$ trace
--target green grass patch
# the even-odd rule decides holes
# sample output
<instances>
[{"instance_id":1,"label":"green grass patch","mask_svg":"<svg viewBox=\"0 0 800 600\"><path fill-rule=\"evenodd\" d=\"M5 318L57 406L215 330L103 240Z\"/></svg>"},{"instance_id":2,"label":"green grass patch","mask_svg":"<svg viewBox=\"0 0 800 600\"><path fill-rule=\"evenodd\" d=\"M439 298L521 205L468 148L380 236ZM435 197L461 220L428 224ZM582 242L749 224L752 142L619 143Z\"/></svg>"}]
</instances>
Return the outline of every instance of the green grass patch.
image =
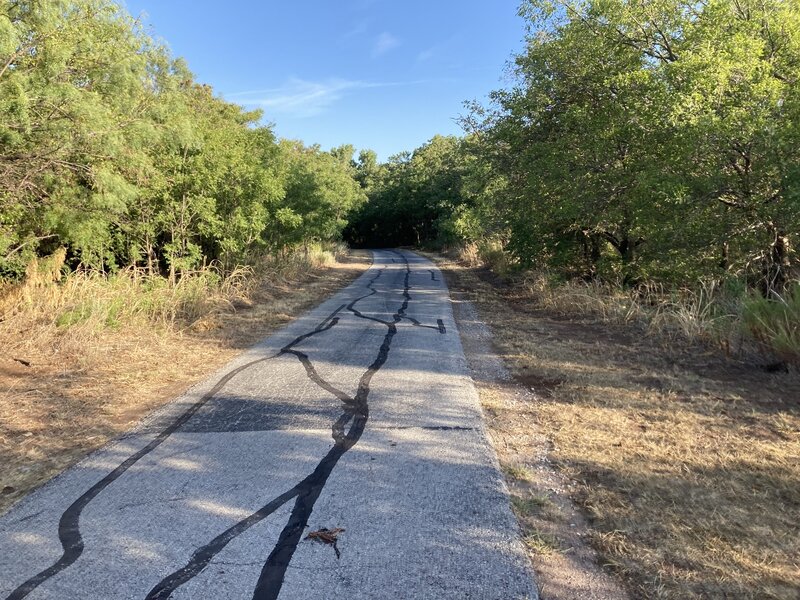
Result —
<instances>
[{"instance_id":1,"label":"green grass patch","mask_svg":"<svg viewBox=\"0 0 800 600\"><path fill-rule=\"evenodd\" d=\"M517 464L505 464L501 466L503 471L508 477L522 481L529 481L532 479L532 475L530 471L526 466Z\"/></svg>"},{"instance_id":2,"label":"green grass patch","mask_svg":"<svg viewBox=\"0 0 800 600\"><path fill-rule=\"evenodd\" d=\"M766 350L782 360L795 364L800 364L800 283L789 289L783 296L770 298L752 296L745 302L742 317L742 323L746 333L754 339Z\"/></svg>"}]
</instances>

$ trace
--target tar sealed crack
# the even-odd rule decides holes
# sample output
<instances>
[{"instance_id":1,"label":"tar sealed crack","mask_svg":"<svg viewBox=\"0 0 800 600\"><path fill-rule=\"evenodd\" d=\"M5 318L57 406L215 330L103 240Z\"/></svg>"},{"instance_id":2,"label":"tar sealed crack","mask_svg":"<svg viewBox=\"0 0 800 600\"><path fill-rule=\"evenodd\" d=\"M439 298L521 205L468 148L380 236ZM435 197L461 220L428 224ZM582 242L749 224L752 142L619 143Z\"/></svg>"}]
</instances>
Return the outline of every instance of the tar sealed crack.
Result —
<instances>
[{"instance_id":1,"label":"tar sealed crack","mask_svg":"<svg viewBox=\"0 0 800 600\"><path fill-rule=\"evenodd\" d=\"M195 551L186 565L161 580L146 596L146 600L166 600L181 586L200 573L229 542L276 511L288 502L294 500L292 512L275 546L267 558L259 576L253 596L254 600L275 600L280 593L287 569L316 503L331 473L343 455L359 441L369 419L368 400L371 380L386 362L400 322L406 320L416 326L436 330L441 334L447 333L440 319L435 326L422 324L405 314L411 300L409 279L412 272L407 257L399 252L393 252L405 267L402 303L388 321L365 315L355 307L359 302L378 293L374 286L387 267L381 268L367 284L368 293L337 309L313 330L298 337L273 356L254 360L228 373L208 392L179 416L146 446L131 456L81 496L63 513L59 525L59 536L64 552L55 563L23 583L8 596L8 600L18 600L24 598L45 581L72 565L82 554L84 547L78 521L83 510L93 499L143 457L150 453L181 427L238 374L252 366L282 355L293 355L302 363L309 379L342 402L342 415L330 426L334 445L320 461L312 473L247 517L235 524ZM308 355L292 348L310 337L333 329L340 320L339 313L345 309L358 318L380 323L388 328L376 357L360 378L356 394L352 397L335 388L320 376ZM335 540L343 529L326 530L321 529L306 537L333 545L337 558L341 555Z\"/></svg>"}]
</instances>

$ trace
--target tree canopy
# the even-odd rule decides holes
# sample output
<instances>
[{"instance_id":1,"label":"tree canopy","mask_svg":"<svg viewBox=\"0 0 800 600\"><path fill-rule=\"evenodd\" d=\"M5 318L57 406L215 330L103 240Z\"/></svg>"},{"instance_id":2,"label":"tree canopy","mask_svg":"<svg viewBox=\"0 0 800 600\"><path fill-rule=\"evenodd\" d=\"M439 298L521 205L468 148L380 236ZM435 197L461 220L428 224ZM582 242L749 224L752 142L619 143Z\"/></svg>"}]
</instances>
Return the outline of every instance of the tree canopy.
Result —
<instances>
[{"instance_id":1,"label":"tree canopy","mask_svg":"<svg viewBox=\"0 0 800 600\"><path fill-rule=\"evenodd\" d=\"M519 264L548 266L567 276L598 277L631 283L647 279L687 283L701 276L742 276L766 291L784 286L794 265L796 238L800 225L798 120L800 64L800 4L778 0L644 0L526 0L519 9L528 26L527 47L514 61L514 85L492 93L489 104L471 104L463 121L468 134L461 140L437 138L408 155L392 158L351 230L355 241L383 239L396 243L422 243L498 239ZM382 228L380 215L392 215Z\"/></svg>"},{"instance_id":2,"label":"tree canopy","mask_svg":"<svg viewBox=\"0 0 800 600\"><path fill-rule=\"evenodd\" d=\"M125 266L140 266L174 275L214 260L231 265L249 261L252 254L340 236L347 213L365 199L349 161L337 153L277 140L270 128L260 125L261 114L220 99L209 86L197 83L182 60L173 59L165 48L155 43L126 11L112 0L46 0L30 2L0 0L0 179L0 276L19 277L30 258L66 246L71 267L110 270Z\"/></svg>"},{"instance_id":3,"label":"tree canopy","mask_svg":"<svg viewBox=\"0 0 800 600\"><path fill-rule=\"evenodd\" d=\"M373 246L444 244L494 240L520 265L543 265L566 277L600 278L629 284L649 280L682 284L704 277L738 277L768 293L785 287L795 266L800 209L800 4L778 0L524 0L519 11L528 28L526 48L513 61L513 85L492 93L489 102L469 104L464 137L441 136L381 164L374 152L344 145L329 151L277 138L258 113L225 101L195 80L185 63L154 42L114 0L0 1L0 276L18 278L31 258L66 246L70 267L107 270L133 265L174 276L206 262L237 265L259 254L345 236L354 244Z\"/></svg>"}]
</instances>

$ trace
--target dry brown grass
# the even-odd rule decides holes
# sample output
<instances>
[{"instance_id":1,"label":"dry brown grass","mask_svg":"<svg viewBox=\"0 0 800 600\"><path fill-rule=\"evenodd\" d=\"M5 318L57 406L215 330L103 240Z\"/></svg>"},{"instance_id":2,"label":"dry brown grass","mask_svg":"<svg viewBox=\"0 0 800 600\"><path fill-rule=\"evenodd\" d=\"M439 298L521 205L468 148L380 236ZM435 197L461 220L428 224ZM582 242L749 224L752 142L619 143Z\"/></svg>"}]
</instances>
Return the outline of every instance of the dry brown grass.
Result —
<instances>
[{"instance_id":1,"label":"dry brown grass","mask_svg":"<svg viewBox=\"0 0 800 600\"><path fill-rule=\"evenodd\" d=\"M337 259L323 254L309 261L305 256L268 264L256 275L239 273L225 280L191 282L186 290L156 287L154 292L144 292L134 273L110 282L91 276L75 276L55 285L58 257L38 267L36 276L22 289L6 290L0 324L0 444L0 513L28 492L133 425L150 410L166 402L286 322L349 282L369 265L367 255L359 253ZM81 319L64 322L63 315L75 313L78 306Z\"/></svg>"},{"instance_id":2,"label":"dry brown grass","mask_svg":"<svg viewBox=\"0 0 800 600\"><path fill-rule=\"evenodd\" d=\"M721 353L649 330L634 320L604 318L595 311L588 318L575 309L568 318L562 310L542 309L524 286L506 286L486 271L449 262L444 264L451 285L477 304L482 316L494 330L496 347L517 379L535 392L528 401L498 402L483 398L495 439L504 440L500 458L510 462L509 478L517 512L535 553L571 546L534 526L548 515L513 475L525 472L524 461L544 452L567 479L569 493L589 520L589 537L602 562L622 577L634 598L746 598L797 599L800 593L800 378L796 372L768 373L757 364L728 359Z\"/></svg>"},{"instance_id":3,"label":"dry brown grass","mask_svg":"<svg viewBox=\"0 0 800 600\"><path fill-rule=\"evenodd\" d=\"M776 364L800 366L800 280L791 281L781 295L776 294L767 299L747 287L743 281L734 279L724 281L713 279L700 280L690 287L671 287L651 282L628 288L609 282L574 279L565 281L544 270L523 270L504 249L500 242L485 242L480 244L473 243L451 249L448 254L461 264L474 268L483 268L525 290L526 299L537 307L562 316L583 318L589 316L606 323L636 326L654 336L669 339L673 344L698 343L721 350L728 355L741 359L758 357Z\"/></svg>"}]
</instances>

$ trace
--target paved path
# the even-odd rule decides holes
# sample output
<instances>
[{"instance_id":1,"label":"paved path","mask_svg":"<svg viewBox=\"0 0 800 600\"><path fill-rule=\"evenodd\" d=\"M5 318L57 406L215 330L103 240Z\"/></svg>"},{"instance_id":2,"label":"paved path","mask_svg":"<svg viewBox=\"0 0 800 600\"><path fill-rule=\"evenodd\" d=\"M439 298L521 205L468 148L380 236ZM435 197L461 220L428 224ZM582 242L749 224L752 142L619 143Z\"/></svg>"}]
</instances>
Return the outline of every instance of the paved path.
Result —
<instances>
[{"instance_id":1,"label":"paved path","mask_svg":"<svg viewBox=\"0 0 800 600\"><path fill-rule=\"evenodd\" d=\"M208 599L457 598L496 599L537 598L534 586L496 460L485 433L478 402L453 319L447 288L434 264L408 251L379 251L370 270L331 299L233 361L221 371L147 419L139 428L73 467L15 506L0 522L0 598ZM308 532L342 527L337 546L306 539Z\"/></svg>"}]
</instances>

